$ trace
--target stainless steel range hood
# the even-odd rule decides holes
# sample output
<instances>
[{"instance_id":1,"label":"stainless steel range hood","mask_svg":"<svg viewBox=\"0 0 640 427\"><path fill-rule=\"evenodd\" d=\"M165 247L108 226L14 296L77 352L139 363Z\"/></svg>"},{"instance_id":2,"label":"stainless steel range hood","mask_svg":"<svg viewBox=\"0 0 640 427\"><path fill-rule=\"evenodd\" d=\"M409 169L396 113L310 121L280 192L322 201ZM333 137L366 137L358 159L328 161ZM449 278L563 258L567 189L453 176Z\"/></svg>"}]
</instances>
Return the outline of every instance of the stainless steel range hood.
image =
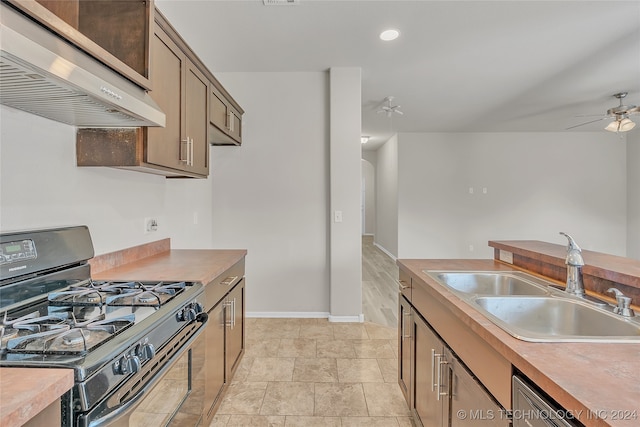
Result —
<instances>
[{"instance_id":1,"label":"stainless steel range hood","mask_svg":"<svg viewBox=\"0 0 640 427\"><path fill-rule=\"evenodd\" d=\"M0 103L57 121L81 127L112 127L165 126L165 114L144 90L98 61L32 21L3 2L0 7Z\"/></svg>"}]
</instances>

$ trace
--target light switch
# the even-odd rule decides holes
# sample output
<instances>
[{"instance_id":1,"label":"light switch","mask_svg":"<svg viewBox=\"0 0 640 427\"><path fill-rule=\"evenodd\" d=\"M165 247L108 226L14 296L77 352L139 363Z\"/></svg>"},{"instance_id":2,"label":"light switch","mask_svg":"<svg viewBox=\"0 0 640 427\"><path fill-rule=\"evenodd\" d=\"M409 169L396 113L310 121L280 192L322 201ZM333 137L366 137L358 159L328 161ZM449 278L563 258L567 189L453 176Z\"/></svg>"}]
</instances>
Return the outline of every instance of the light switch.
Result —
<instances>
[{"instance_id":1,"label":"light switch","mask_svg":"<svg viewBox=\"0 0 640 427\"><path fill-rule=\"evenodd\" d=\"M342 211L337 210L335 211L334 212L334 221L335 223L339 223L342 222Z\"/></svg>"}]
</instances>

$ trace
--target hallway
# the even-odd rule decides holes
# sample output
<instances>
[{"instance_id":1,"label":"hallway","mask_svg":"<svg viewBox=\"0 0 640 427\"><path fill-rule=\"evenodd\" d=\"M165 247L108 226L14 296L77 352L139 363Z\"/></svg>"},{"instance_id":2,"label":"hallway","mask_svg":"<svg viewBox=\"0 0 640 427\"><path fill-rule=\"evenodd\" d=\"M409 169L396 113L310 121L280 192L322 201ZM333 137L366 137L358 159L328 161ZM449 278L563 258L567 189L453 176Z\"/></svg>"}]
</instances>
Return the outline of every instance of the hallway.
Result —
<instances>
[{"instance_id":1,"label":"hallway","mask_svg":"<svg viewBox=\"0 0 640 427\"><path fill-rule=\"evenodd\" d=\"M392 327L397 327L398 295L398 269L394 260L373 244L373 236L362 236L362 289L363 311L365 321Z\"/></svg>"}]
</instances>

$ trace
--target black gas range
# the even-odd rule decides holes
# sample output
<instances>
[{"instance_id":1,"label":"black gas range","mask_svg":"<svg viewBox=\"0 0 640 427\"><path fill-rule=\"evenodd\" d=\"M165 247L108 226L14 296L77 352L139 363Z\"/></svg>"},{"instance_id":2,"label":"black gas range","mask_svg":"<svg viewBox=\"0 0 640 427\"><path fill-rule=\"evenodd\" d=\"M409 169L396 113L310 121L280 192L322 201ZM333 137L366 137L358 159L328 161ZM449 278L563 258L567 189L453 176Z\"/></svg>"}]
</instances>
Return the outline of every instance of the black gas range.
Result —
<instances>
[{"instance_id":1,"label":"black gas range","mask_svg":"<svg viewBox=\"0 0 640 427\"><path fill-rule=\"evenodd\" d=\"M86 226L4 233L0 234L0 367L38 367L73 368L75 378L74 388L63 398L63 426L129 425L127 409L162 376L202 330L207 319L200 302L203 298L203 285L191 282L145 282L131 281L109 282L91 280L89 260L94 254L90 234Z\"/></svg>"}]
</instances>

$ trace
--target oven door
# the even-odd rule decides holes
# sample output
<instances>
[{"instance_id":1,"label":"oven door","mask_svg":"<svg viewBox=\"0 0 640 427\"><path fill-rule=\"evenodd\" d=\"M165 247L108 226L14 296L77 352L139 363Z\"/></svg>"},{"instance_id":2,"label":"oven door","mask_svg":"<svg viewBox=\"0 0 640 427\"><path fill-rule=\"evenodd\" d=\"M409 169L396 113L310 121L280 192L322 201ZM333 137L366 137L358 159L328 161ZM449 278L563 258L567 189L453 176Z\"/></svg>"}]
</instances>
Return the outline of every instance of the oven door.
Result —
<instances>
[{"instance_id":1,"label":"oven door","mask_svg":"<svg viewBox=\"0 0 640 427\"><path fill-rule=\"evenodd\" d=\"M114 393L89 412L78 416L78 426L95 427L148 427L173 426L188 427L200 425L204 406L204 374L206 341L204 331L207 318L206 313L199 313L197 320L178 334L166 345L133 376Z\"/></svg>"}]
</instances>

